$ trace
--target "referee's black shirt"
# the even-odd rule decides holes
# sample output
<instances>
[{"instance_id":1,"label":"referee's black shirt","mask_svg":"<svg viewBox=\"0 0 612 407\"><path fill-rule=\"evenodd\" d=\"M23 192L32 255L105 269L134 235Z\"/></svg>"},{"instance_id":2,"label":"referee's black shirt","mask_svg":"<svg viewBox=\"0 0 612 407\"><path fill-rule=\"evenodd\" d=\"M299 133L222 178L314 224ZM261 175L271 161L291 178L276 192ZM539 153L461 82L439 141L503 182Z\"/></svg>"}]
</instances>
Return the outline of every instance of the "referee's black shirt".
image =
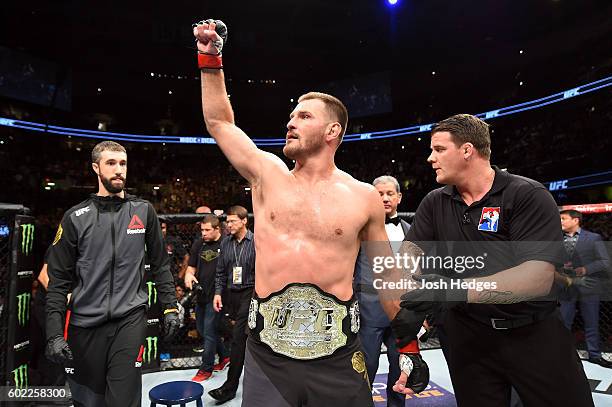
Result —
<instances>
[{"instance_id":1,"label":"referee's black shirt","mask_svg":"<svg viewBox=\"0 0 612 407\"><path fill-rule=\"evenodd\" d=\"M460 251L473 250L475 255L487 251L486 268L479 274L468 274L464 276L472 278L480 276L490 275L530 260L546 261L554 264L558 263L562 239L562 233L558 208L551 195L541 183L530 179L509 173L494 166L495 178L490 191L480 200L469 206L464 202L454 186L448 185L430 192L419 205L406 239L416 243L425 249L432 246L422 242L453 242L455 246L461 246ZM489 318L515 319L554 309L556 303L552 301L527 301L513 304L466 304L461 306L465 311ZM536 245L530 242L543 242ZM456 242L471 242L466 244Z\"/></svg>"}]
</instances>

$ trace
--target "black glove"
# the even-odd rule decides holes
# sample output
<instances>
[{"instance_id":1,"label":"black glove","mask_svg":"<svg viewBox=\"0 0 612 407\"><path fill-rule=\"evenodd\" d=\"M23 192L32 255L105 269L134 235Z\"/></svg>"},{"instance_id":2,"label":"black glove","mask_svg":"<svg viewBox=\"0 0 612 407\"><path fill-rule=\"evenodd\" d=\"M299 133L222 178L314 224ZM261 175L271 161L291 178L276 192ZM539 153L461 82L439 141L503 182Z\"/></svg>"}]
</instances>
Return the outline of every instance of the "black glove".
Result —
<instances>
[{"instance_id":1,"label":"black glove","mask_svg":"<svg viewBox=\"0 0 612 407\"><path fill-rule=\"evenodd\" d=\"M402 308L400 310L390 324L397 341L397 345L400 349L417 338L417 334L418 334L426 317L426 312L420 312L416 310L410 310Z\"/></svg>"},{"instance_id":2,"label":"black glove","mask_svg":"<svg viewBox=\"0 0 612 407\"><path fill-rule=\"evenodd\" d=\"M163 340L168 341L172 339L177 332L180 326L179 316L178 309L174 308L164 310L163 321Z\"/></svg>"},{"instance_id":3,"label":"black glove","mask_svg":"<svg viewBox=\"0 0 612 407\"><path fill-rule=\"evenodd\" d=\"M222 38L223 42L223 44L226 44L228 39L228 31L227 27L224 22L220 20L208 19L203 22L210 24L214 22L216 24L215 28L215 32Z\"/></svg>"},{"instance_id":4,"label":"black glove","mask_svg":"<svg viewBox=\"0 0 612 407\"><path fill-rule=\"evenodd\" d=\"M429 382L429 370L428 366L419 353L401 353L399 364L401 370L408 375L408 379L406 385L416 393L419 393L427 387Z\"/></svg>"},{"instance_id":5,"label":"black glove","mask_svg":"<svg viewBox=\"0 0 612 407\"><path fill-rule=\"evenodd\" d=\"M45 356L50 360L55 363L62 365L67 365L73 361L73 356L70 348L68 344L65 340L62 335L56 335L49 339L46 346L45 352Z\"/></svg>"},{"instance_id":6,"label":"black glove","mask_svg":"<svg viewBox=\"0 0 612 407\"><path fill-rule=\"evenodd\" d=\"M411 310L418 310L427 309L428 302L431 310L434 306L434 303L442 303L442 307L446 309L450 308L460 303L467 303L468 290L464 288L460 288L459 284L464 281L461 279L453 279L437 274L416 274L411 277L416 281L421 282L422 288L415 289L408 292L401 296L401 300L400 307ZM424 284L430 285L433 287L423 287Z\"/></svg>"},{"instance_id":7,"label":"black glove","mask_svg":"<svg viewBox=\"0 0 612 407\"><path fill-rule=\"evenodd\" d=\"M588 276L581 276L583 277L578 277L572 278L572 282L571 286L578 288L582 288L587 290L591 290L597 287L597 286L599 282L597 278L595 278Z\"/></svg>"}]
</instances>

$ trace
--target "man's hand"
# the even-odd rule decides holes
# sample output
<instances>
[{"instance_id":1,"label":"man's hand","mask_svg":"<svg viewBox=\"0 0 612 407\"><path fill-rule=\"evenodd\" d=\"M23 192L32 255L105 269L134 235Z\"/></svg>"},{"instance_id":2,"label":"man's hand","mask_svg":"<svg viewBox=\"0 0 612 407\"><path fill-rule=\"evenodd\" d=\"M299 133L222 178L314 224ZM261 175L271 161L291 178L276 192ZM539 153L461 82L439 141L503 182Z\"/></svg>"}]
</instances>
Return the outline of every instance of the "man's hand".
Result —
<instances>
[{"instance_id":1,"label":"man's hand","mask_svg":"<svg viewBox=\"0 0 612 407\"><path fill-rule=\"evenodd\" d=\"M581 277L586 275L587 273L587 271L585 267L577 267L573 269L577 277Z\"/></svg>"},{"instance_id":2,"label":"man's hand","mask_svg":"<svg viewBox=\"0 0 612 407\"><path fill-rule=\"evenodd\" d=\"M421 282L421 286L402 295L400 306L405 309L412 310L424 308L426 303L443 303L444 308L463 302L467 302L468 296L468 289L457 288L451 284L452 280L450 278L436 274L415 274L411 277L417 281ZM431 284L432 288L425 288L425 284Z\"/></svg>"},{"instance_id":3,"label":"man's hand","mask_svg":"<svg viewBox=\"0 0 612 407\"><path fill-rule=\"evenodd\" d=\"M186 272L184 279L185 286L189 289L191 290L193 287L193 283L194 283L198 284L199 282L195 276L195 275L189 272Z\"/></svg>"},{"instance_id":4,"label":"man's hand","mask_svg":"<svg viewBox=\"0 0 612 407\"><path fill-rule=\"evenodd\" d=\"M48 340L45 352L45 356L50 360L55 363L59 364L63 366L73 361L73 356L70 348L68 344L65 340L62 335L56 335Z\"/></svg>"},{"instance_id":5,"label":"man's hand","mask_svg":"<svg viewBox=\"0 0 612 407\"><path fill-rule=\"evenodd\" d=\"M198 65L200 69L206 68L211 69L218 69L222 68L221 52L224 45L227 40L227 28L221 20L216 20L208 19L200 22L193 25L193 33L196 41L198 52Z\"/></svg>"},{"instance_id":6,"label":"man's hand","mask_svg":"<svg viewBox=\"0 0 612 407\"><path fill-rule=\"evenodd\" d=\"M220 312L223 307L221 296L222 295L216 294L213 299L213 308L216 312Z\"/></svg>"},{"instance_id":7,"label":"man's hand","mask_svg":"<svg viewBox=\"0 0 612 407\"><path fill-rule=\"evenodd\" d=\"M572 283L571 284L572 286L582 288L588 290L592 290L596 288L599 282L597 278L595 278L587 276L582 276L584 277L578 277L571 279Z\"/></svg>"},{"instance_id":8,"label":"man's hand","mask_svg":"<svg viewBox=\"0 0 612 407\"><path fill-rule=\"evenodd\" d=\"M177 332L180 326L179 316L177 308L171 308L164 311L163 320L163 340L168 341L172 339Z\"/></svg>"},{"instance_id":9,"label":"man's hand","mask_svg":"<svg viewBox=\"0 0 612 407\"><path fill-rule=\"evenodd\" d=\"M427 387L429 382L429 370L428 366L419 353L402 353L400 355L399 364L401 371L400 377L393 386L393 390L399 393L406 394L419 393Z\"/></svg>"}]
</instances>

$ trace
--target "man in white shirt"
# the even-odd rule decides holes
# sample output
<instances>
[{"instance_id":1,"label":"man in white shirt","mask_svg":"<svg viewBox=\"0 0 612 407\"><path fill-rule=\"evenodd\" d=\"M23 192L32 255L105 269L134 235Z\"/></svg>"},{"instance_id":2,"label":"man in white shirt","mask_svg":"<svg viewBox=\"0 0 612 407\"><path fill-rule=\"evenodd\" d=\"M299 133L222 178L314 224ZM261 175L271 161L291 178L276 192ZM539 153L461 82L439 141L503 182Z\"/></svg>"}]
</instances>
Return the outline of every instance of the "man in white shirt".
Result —
<instances>
[{"instance_id":1,"label":"man in white shirt","mask_svg":"<svg viewBox=\"0 0 612 407\"><path fill-rule=\"evenodd\" d=\"M371 266L362 249L357 260L354 282L361 313L361 325L359 334L365 355L367 371L371 385L378 369L382 342L387 348L387 356L389 363L389 373L387 379L387 407L405 406L405 395L393 391L392 387L399 377L400 373L398 360L399 356L389 320L382 308L379 301L377 292L372 284L373 278ZM402 197L399 184L396 178L386 175L377 178L373 181L373 185L379 193L385 207L385 229L394 252L398 250L410 226L407 222L399 218L397 214L397 209Z\"/></svg>"}]
</instances>

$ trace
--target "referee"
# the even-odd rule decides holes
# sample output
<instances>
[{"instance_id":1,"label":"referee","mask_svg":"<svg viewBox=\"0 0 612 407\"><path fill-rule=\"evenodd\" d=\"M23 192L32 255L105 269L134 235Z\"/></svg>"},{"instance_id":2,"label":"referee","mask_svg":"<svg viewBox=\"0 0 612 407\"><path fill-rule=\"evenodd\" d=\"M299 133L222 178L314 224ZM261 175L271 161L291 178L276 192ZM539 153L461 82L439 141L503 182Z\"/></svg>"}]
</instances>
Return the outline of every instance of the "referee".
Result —
<instances>
[{"instance_id":1,"label":"referee","mask_svg":"<svg viewBox=\"0 0 612 407\"><path fill-rule=\"evenodd\" d=\"M455 260L467 255L480 256L485 268L468 270L458 266L424 270L422 275L412 277L424 284L438 283L438 288L413 290L403 295L402 307L411 310L422 309L424 303L436 304L441 343L445 352L458 406L510 406L511 387L515 388L525 406L594 406L589 385L569 331L563 326L555 301L533 301L549 294L561 248L560 220L555 202L544 186L533 180L508 173L490 164L491 144L488 125L473 115L461 114L442 121L433 128L431 138L431 153L428 159L436 174L436 182L447 185L429 193L419 206L406 239L420 245L427 256L435 249L437 255L450 254ZM490 284L488 289L454 288L451 278ZM403 373L399 383L407 377Z\"/></svg>"}]
</instances>

